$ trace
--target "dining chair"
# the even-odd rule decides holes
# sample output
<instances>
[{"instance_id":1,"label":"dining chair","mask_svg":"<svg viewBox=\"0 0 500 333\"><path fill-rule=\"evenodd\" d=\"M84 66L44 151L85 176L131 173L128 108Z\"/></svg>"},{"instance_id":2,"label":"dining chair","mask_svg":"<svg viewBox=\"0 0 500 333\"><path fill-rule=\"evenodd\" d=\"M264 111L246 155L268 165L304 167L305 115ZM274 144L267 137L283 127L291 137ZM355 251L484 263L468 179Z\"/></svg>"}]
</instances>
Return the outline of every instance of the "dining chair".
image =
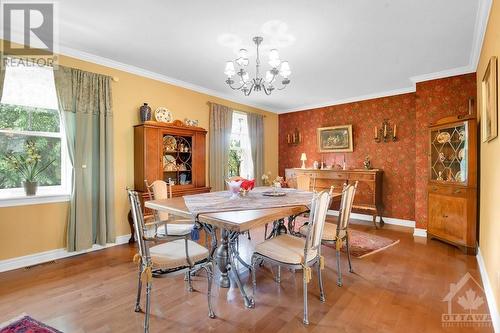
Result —
<instances>
[{"instance_id":1,"label":"dining chair","mask_svg":"<svg viewBox=\"0 0 500 333\"><path fill-rule=\"evenodd\" d=\"M153 211L154 221L146 224L147 228L154 226L155 230L155 235L173 236L189 235L195 226L194 221L187 219L177 219L166 212L155 210ZM149 184L147 178L144 182L148 193L149 200L159 200L172 198L172 185L171 181L167 182L160 180L155 180L153 183Z\"/></svg>"},{"instance_id":2,"label":"dining chair","mask_svg":"<svg viewBox=\"0 0 500 333\"><path fill-rule=\"evenodd\" d=\"M349 268L349 272L353 272L350 253L349 235L348 231L350 216L358 183L357 180L355 183L349 185L345 184L342 193L337 224L329 223L325 223L325 224L322 236L322 242L326 244L331 244L335 245L338 276L337 286L342 286L342 275L340 265L340 251L345 241ZM306 224L299 229L300 234L307 236L310 226Z\"/></svg>"},{"instance_id":3,"label":"dining chair","mask_svg":"<svg viewBox=\"0 0 500 333\"><path fill-rule=\"evenodd\" d=\"M310 213L310 226L306 238L300 238L287 234L280 235L256 245L251 261L253 290L254 298L256 293L256 272L257 262L269 262L278 266L278 273L276 282L280 283L281 279L281 265L293 270L298 269L303 269L303 298L304 306L303 323L308 325L308 299L307 286L311 279L311 267L316 265L320 290L320 298L321 302L325 302L325 295L322 282L321 271L324 265L324 260L321 254L321 240L327 211L330 204L331 196L328 191L323 191L319 193L315 193L311 202Z\"/></svg>"},{"instance_id":4,"label":"dining chair","mask_svg":"<svg viewBox=\"0 0 500 333\"><path fill-rule=\"evenodd\" d=\"M140 304L142 286L143 282L146 283L146 306L144 328L145 333L149 332L150 309L152 284L153 277L161 277L172 276L185 273L188 277L192 271L203 269L207 272L208 289L207 287L208 314L210 318L215 318L215 314L212 308L211 299L211 292L213 273L213 268L212 263L209 259L209 250L195 242L188 239L188 235L172 236L160 236L148 237L146 234L147 229L145 224L138 193L135 191L127 190L131 208L135 231L137 236L138 252L134 257L134 261L138 264L139 270L137 295L135 305L135 312L142 312ZM192 291L191 279L188 279L189 291ZM157 243L162 242L161 244L149 247L149 243Z\"/></svg>"}]
</instances>

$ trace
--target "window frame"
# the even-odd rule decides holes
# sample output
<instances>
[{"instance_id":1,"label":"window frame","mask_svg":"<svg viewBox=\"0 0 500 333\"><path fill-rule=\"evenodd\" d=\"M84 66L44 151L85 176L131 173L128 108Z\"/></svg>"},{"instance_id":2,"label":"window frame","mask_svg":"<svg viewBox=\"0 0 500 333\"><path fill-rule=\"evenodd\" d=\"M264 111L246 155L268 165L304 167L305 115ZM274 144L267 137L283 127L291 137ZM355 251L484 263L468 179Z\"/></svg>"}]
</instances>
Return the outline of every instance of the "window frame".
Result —
<instances>
[{"instance_id":1,"label":"window frame","mask_svg":"<svg viewBox=\"0 0 500 333\"><path fill-rule=\"evenodd\" d=\"M72 189L72 175L73 167L70 160L68 151L66 135L60 110L58 108L53 110L58 111L59 119L59 132L54 132L32 131L13 129L0 129L0 134L7 135L20 135L28 137L60 138L61 156L61 185L38 186L36 195L32 196L27 196L23 187L0 189L0 207L5 207L32 204L69 201ZM29 107L28 105L16 105L22 107Z\"/></svg>"}]
</instances>

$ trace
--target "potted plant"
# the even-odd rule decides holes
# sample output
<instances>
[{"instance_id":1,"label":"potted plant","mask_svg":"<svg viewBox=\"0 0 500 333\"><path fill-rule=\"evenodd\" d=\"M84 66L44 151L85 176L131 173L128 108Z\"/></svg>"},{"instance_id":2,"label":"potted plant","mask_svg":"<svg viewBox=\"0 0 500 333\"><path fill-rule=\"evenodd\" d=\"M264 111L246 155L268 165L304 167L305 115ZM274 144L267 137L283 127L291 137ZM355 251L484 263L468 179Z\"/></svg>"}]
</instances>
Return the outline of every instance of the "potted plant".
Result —
<instances>
[{"instance_id":1,"label":"potted plant","mask_svg":"<svg viewBox=\"0 0 500 333\"><path fill-rule=\"evenodd\" d=\"M25 144L24 154L17 154L11 153L6 156L7 163L10 168L18 173L23 181L23 186L27 196L32 196L36 195L39 180L42 173L56 160L54 159L45 164L41 164L41 156L34 142L28 140Z\"/></svg>"}]
</instances>

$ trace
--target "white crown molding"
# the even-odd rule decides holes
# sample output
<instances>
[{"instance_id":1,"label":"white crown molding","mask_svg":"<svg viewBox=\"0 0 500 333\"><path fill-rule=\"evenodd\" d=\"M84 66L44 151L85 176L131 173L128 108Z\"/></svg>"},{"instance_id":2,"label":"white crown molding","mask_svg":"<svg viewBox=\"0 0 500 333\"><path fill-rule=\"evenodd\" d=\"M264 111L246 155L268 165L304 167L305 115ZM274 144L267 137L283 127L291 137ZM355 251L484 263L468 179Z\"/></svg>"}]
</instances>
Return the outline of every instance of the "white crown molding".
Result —
<instances>
[{"instance_id":1,"label":"white crown molding","mask_svg":"<svg viewBox=\"0 0 500 333\"><path fill-rule=\"evenodd\" d=\"M414 228L414 231L413 236L416 237L427 237L427 230L425 229L418 228Z\"/></svg>"},{"instance_id":2,"label":"white crown molding","mask_svg":"<svg viewBox=\"0 0 500 333\"><path fill-rule=\"evenodd\" d=\"M93 245L92 248L85 250L72 252L68 252L65 248L56 249L14 258L0 260L0 272L8 271L25 267L39 264L54 260L57 260L103 249L127 243L130 238L130 234L127 235L117 236L114 243L109 243L104 246L98 245Z\"/></svg>"},{"instance_id":3,"label":"white crown molding","mask_svg":"<svg viewBox=\"0 0 500 333\"><path fill-rule=\"evenodd\" d=\"M251 103L245 99L236 97L194 84L164 75L138 67L120 62L114 60L89 53L60 45L59 51L62 55L90 62L107 67L159 81L165 83L177 86L201 93L216 97L244 105L253 107L270 112L277 113L277 110L270 109L269 107L258 103Z\"/></svg>"},{"instance_id":4,"label":"white crown molding","mask_svg":"<svg viewBox=\"0 0 500 333\"><path fill-rule=\"evenodd\" d=\"M483 285L484 290L486 297L490 313L493 326L494 332L500 333L500 313L497 307L494 293L492 287L491 282L489 279L485 264L481 252L480 248L478 246L478 252L476 257L478 264Z\"/></svg>"},{"instance_id":5,"label":"white crown molding","mask_svg":"<svg viewBox=\"0 0 500 333\"><path fill-rule=\"evenodd\" d=\"M467 66L459 67L431 73L414 76L410 77L410 81L415 85L418 83L433 80L449 77L460 75L467 74L475 72L476 71L470 67L472 66L468 65Z\"/></svg>"},{"instance_id":6,"label":"white crown molding","mask_svg":"<svg viewBox=\"0 0 500 333\"><path fill-rule=\"evenodd\" d=\"M486 31L493 0L479 0L478 9L474 29L473 37L473 41L470 58L470 63L469 65L472 71L476 71L479 61Z\"/></svg>"}]
</instances>

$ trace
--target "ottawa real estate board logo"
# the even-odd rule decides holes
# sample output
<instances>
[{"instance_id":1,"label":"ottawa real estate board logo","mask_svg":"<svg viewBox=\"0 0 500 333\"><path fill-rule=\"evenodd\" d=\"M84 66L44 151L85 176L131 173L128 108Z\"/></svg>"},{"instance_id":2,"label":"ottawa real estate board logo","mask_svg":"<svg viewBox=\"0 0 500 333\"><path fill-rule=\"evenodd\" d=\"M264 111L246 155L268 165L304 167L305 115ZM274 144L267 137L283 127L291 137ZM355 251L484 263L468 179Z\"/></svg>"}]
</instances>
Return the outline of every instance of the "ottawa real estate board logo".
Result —
<instances>
[{"instance_id":1,"label":"ottawa real estate board logo","mask_svg":"<svg viewBox=\"0 0 500 333\"><path fill-rule=\"evenodd\" d=\"M442 327L492 327L491 315L489 314L484 291L479 282L468 272L456 283L451 283L449 292L442 300L447 303L447 312L442 314Z\"/></svg>"},{"instance_id":2,"label":"ottawa real estate board logo","mask_svg":"<svg viewBox=\"0 0 500 333\"><path fill-rule=\"evenodd\" d=\"M58 40L58 36L57 3L48 1L37 2L27 1L0 1L3 34L1 46L1 66L50 66L52 67L57 66Z\"/></svg>"}]
</instances>

